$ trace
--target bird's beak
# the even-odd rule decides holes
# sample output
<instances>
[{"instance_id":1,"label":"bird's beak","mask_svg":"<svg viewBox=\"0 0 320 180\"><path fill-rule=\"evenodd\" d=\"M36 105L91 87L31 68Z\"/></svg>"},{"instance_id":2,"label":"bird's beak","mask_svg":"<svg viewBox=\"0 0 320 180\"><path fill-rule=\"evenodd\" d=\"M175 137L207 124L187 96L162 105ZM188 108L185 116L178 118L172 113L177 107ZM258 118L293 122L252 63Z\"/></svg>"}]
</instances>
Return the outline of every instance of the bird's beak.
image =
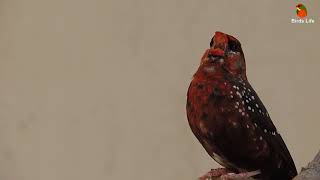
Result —
<instances>
[{"instance_id":1,"label":"bird's beak","mask_svg":"<svg viewBox=\"0 0 320 180\"><path fill-rule=\"evenodd\" d=\"M225 55L225 50L226 52L228 42L228 38L226 34L217 31L214 36L213 39L213 43L209 51L209 56L217 57L221 57Z\"/></svg>"}]
</instances>

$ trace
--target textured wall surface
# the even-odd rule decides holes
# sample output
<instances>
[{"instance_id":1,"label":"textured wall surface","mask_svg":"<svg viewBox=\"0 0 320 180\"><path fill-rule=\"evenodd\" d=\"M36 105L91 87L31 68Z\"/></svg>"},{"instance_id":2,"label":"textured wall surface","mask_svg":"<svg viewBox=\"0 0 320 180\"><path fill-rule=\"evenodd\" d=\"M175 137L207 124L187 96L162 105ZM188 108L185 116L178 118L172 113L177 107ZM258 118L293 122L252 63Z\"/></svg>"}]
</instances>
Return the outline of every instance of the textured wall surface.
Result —
<instances>
[{"instance_id":1,"label":"textured wall surface","mask_svg":"<svg viewBox=\"0 0 320 180\"><path fill-rule=\"evenodd\" d=\"M208 46L213 32L219 30L233 35L241 41L246 57L248 78L265 104L273 120L286 142L299 169L313 158L320 147L319 114L320 90L319 77L320 57L319 53L320 1L305 1L309 12L309 17L315 19L315 24L291 24L291 18L295 18L295 1L219 1L205 0L201 1L165 0L158 1L142 0L90 0L0 0L0 176L0 180L63 180L160 179L193 179L218 166L206 153L190 131L185 114L186 92L191 78L197 67L202 54Z\"/></svg>"},{"instance_id":2,"label":"textured wall surface","mask_svg":"<svg viewBox=\"0 0 320 180\"><path fill-rule=\"evenodd\" d=\"M293 179L295 180L316 180L320 179L320 150L315 157L308 165L303 167L300 174Z\"/></svg>"}]
</instances>

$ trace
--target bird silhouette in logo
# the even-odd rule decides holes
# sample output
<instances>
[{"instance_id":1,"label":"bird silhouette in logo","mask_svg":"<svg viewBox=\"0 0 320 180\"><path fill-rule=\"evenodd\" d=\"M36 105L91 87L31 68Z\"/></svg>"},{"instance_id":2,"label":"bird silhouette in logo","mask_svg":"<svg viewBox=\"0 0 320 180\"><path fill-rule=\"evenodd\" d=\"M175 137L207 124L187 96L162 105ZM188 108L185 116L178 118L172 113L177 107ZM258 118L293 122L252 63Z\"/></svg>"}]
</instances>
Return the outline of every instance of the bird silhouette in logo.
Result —
<instances>
[{"instance_id":1,"label":"bird silhouette in logo","mask_svg":"<svg viewBox=\"0 0 320 180\"><path fill-rule=\"evenodd\" d=\"M307 9L306 8L303 4L299 3L301 4L296 5L296 12L298 17L303 18L307 16Z\"/></svg>"}]
</instances>

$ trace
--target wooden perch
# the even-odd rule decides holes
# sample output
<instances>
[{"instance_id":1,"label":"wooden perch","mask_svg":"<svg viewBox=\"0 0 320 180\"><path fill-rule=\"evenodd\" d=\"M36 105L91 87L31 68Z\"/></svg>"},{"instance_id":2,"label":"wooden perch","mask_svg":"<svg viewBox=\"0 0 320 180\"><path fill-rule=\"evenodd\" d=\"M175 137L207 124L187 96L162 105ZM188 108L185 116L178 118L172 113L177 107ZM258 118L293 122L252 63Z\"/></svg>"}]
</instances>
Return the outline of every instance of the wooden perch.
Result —
<instances>
[{"instance_id":1,"label":"wooden perch","mask_svg":"<svg viewBox=\"0 0 320 180\"><path fill-rule=\"evenodd\" d=\"M301 171L293 180L320 180L320 150L315 157L307 166L308 167L303 167ZM221 168L216 169L212 170L205 175L199 178L199 180L226 180L220 177L220 176L225 173L227 173L225 169ZM241 178L241 180L254 180L251 178Z\"/></svg>"}]
</instances>

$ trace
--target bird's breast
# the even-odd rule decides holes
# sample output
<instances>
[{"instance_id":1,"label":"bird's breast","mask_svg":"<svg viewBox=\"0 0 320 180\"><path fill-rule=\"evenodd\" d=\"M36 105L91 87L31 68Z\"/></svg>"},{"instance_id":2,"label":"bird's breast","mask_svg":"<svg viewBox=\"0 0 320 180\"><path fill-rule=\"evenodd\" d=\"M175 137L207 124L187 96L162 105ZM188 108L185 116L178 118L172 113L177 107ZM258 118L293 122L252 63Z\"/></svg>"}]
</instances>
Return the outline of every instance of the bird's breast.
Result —
<instances>
[{"instance_id":1,"label":"bird's breast","mask_svg":"<svg viewBox=\"0 0 320 180\"><path fill-rule=\"evenodd\" d=\"M226 102L225 99L227 96L227 92L230 88L226 82L220 81L202 81L195 79L191 82L188 92L187 112L189 123L192 129L203 136L209 137L213 137L218 135L222 131L224 123L224 114L230 110L223 104Z\"/></svg>"}]
</instances>

